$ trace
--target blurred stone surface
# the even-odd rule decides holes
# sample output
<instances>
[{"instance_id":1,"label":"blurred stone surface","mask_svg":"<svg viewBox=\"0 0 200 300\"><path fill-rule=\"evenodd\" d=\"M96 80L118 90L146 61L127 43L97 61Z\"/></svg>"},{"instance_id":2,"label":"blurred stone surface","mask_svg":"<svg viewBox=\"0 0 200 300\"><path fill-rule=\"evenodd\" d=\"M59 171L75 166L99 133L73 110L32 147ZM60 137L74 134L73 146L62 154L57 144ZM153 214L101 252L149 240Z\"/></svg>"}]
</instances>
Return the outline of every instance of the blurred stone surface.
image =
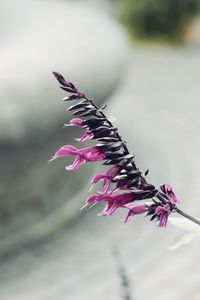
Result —
<instances>
[{"instance_id":1,"label":"blurred stone surface","mask_svg":"<svg viewBox=\"0 0 200 300\"><path fill-rule=\"evenodd\" d=\"M61 145L72 143L74 136L82 132L62 129L63 124L70 120L65 111L66 106L60 100L64 95L50 72L54 70L60 72L99 103L103 102L113 91L120 80L126 67L129 49L126 37L118 24L104 13L83 3L68 1L17 0L13 1L1 0L0 5L0 18L1 22L0 31L0 80L1 84L0 95L0 162L1 166L0 175L0 213L2 224L0 233L2 239L18 232L20 228L27 227L27 224L34 224L53 212L84 186L84 172L92 173L92 167L87 167L76 176L72 175L67 175L63 168L63 163L47 165L47 161L51 156ZM66 214L73 214L70 210L65 210Z\"/></svg>"},{"instance_id":2,"label":"blurred stone surface","mask_svg":"<svg viewBox=\"0 0 200 300\"><path fill-rule=\"evenodd\" d=\"M51 75L52 70L57 70L66 75L72 81L87 91L90 95L102 100L108 95L117 82L127 59L127 46L126 39L120 27L100 10L96 10L88 5L74 2L61 1L17 0L13 2L2 0L0 4L0 11L3 16L1 23L1 71L0 75L1 81L1 104L2 108L0 118L0 140L19 139L30 137L30 130L37 134L42 131L49 132L61 121L61 108L55 100L60 94Z\"/></svg>"},{"instance_id":3,"label":"blurred stone surface","mask_svg":"<svg viewBox=\"0 0 200 300\"><path fill-rule=\"evenodd\" d=\"M182 235L182 231L170 225L164 230L158 228L146 218L136 217L129 223L125 225L120 223L125 211L119 212L112 217L104 218L97 217L96 213L102 208L97 207L92 211L83 213L78 221L60 231L50 240L23 251L1 264L0 277L1 300L67 300L116 300L121 299L118 275L116 271L116 263L112 256L113 245L119 247L132 289L133 299L164 300L198 300L200 293L199 279L200 275L198 263L199 257L199 239L185 246L174 252L165 251L167 247L172 244ZM116 125L120 127L120 132L127 141L127 145L136 155L137 164L142 170L151 169L148 177L150 182L158 184L168 182L172 184L181 200L180 207L195 216L199 216L200 206L199 177L199 166L200 162L199 151L199 128L200 124L199 113L199 100L200 94L199 83L200 71L199 67L200 61L199 51L189 48L170 49L158 48L138 48L133 51L130 70L121 86L112 97L113 102L109 106L109 112L117 117ZM82 194L82 202L86 194Z\"/></svg>"}]
</instances>

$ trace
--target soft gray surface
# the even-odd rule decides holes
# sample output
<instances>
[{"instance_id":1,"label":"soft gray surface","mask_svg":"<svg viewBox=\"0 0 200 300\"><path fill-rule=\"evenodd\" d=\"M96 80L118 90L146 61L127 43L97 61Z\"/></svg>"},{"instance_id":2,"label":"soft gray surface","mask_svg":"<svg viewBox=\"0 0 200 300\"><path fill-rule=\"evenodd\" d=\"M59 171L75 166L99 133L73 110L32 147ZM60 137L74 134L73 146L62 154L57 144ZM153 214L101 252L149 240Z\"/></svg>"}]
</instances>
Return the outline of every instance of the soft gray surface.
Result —
<instances>
[{"instance_id":1,"label":"soft gray surface","mask_svg":"<svg viewBox=\"0 0 200 300\"><path fill-rule=\"evenodd\" d=\"M60 107L54 99L58 98L58 90L53 82L52 71L59 71L88 92L90 96L95 96L99 99L104 99L115 86L126 63L128 50L126 37L118 24L106 15L103 11L93 8L87 4L70 1L17 0L12 2L0 0L0 12L3 16L1 20L0 48L0 79L1 83L0 96L0 103L2 108L0 112L0 140L19 140L30 137L30 130L34 134L51 132L61 119Z\"/></svg>"},{"instance_id":2,"label":"soft gray surface","mask_svg":"<svg viewBox=\"0 0 200 300\"><path fill-rule=\"evenodd\" d=\"M122 77L128 61L129 49L127 38L121 27L104 12L85 4L74 1L32 0L18 0L14 1L0 0L0 66L0 107L0 217L0 252L5 250L8 244L12 249L10 242L14 240L23 240L25 235L28 239L32 235L27 229L28 225L37 223L56 210L84 186L84 171L93 172L91 167L80 172L78 176L63 177L59 162L54 168L54 163L47 166L47 162L59 147L64 144L69 144L73 141L74 131L67 131L61 128L69 121L69 116L65 110L66 104L60 99L66 94L60 90L57 82L50 73L54 70L61 72L67 79L73 81L80 88L96 99L98 104L104 101L113 91ZM65 212L64 218L72 217L73 213L69 208L69 213ZM76 134L81 136L81 130L77 130ZM61 224L56 218L55 222ZM66 196L67 186L69 190ZM55 219L55 215L51 218Z\"/></svg>"},{"instance_id":3,"label":"soft gray surface","mask_svg":"<svg viewBox=\"0 0 200 300\"><path fill-rule=\"evenodd\" d=\"M166 230L161 230L141 217L136 218L126 225L121 223L123 211L110 218L100 218L95 216L95 210L83 213L79 221L57 233L55 237L45 243L26 250L2 264L0 271L1 300L67 300L120 300L119 279L117 275L115 262L112 256L112 246L118 243L123 259L124 265L128 273L135 299L162 300L198 300L200 296L200 289L199 252L200 241L196 240L191 244L173 252L166 251L166 247L175 242L182 232L170 225ZM116 123L128 143L130 149L135 152L138 164L143 170L150 168L149 180L157 184L169 182L173 185L181 201L181 207L191 214L199 216L200 207L199 176L199 154L200 146L199 135L199 106L200 90L199 86L200 70L200 57L199 52L192 49L145 49L139 48L133 51L130 70L121 86L112 98L113 102L109 105L108 112L117 117Z\"/></svg>"}]
</instances>

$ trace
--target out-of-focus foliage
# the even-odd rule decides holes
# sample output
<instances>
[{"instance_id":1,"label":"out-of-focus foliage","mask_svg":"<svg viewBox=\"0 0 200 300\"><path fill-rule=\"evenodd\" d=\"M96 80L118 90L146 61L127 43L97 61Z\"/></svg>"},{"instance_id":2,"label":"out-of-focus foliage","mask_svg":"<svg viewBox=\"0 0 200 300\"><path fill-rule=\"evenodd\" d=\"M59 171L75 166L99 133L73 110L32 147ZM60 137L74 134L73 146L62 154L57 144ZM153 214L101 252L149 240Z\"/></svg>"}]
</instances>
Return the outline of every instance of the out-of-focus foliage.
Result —
<instances>
[{"instance_id":1,"label":"out-of-focus foliage","mask_svg":"<svg viewBox=\"0 0 200 300\"><path fill-rule=\"evenodd\" d=\"M154 39L152 38L164 39L174 41L181 41L183 37L186 28L193 18L198 12L199 4L200 0L119 0L121 18L124 23L129 29L131 33L140 38L147 38Z\"/></svg>"}]
</instances>

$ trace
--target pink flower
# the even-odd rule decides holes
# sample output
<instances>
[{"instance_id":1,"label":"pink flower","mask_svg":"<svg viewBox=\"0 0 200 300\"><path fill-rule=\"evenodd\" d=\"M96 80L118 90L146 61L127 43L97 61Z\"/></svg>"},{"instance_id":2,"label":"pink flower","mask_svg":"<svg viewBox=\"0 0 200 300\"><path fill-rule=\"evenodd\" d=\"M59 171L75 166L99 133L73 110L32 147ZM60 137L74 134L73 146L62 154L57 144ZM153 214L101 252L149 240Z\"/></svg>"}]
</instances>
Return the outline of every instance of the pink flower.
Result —
<instances>
[{"instance_id":1,"label":"pink flower","mask_svg":"<svg viewBox=\"0 0 200 300\"><path fill-rule=\"evenodd\" d=\"M117 204L119 203L114 202L108 202L103 210L104 211L102 211L96 215L101 216L111 216L119 206L120 208L121 206Z\"/></svg>"},{"instance_id":2,"label":"pink flower","mask_svg":"<svg viewBox=\"0 0 200 300\"><path fill-rule=\"evenodd\" d=\"M86 131L80 138L74 139L79 142L84 142L91 139L92 137L92 135Z\"/></svg>"},{"instance_id":3,"label":"pink flower","mask_svg":"<svg viewBox=\"0 0 200 300\"><path fill-rule=\"evenodd\" d=\"M87 204L92 204L92 203L104 201L107 202L107 203L103 211L98 214L100 216L105 216L112 215L115 211L117 208L122 207L126 204L134 200L134 193L115 194L112 194L112 192L105 194L99 194L91 195L87 200Z\"/></svg>"},{"instance_id":4,"label":"pink flower","mask_svg":"<svg viewBox=\"0 0 200 300\"><path fill-rule=\"evenodd\" d=\"M112 180L118 173L121 168L121 167L116 165L104 173L100 173L94 176L91 182L93 184L94 184L100 181L103 181L103 185L101 191L104 195L107 192L112 182Z\"/></svg>"},{"instance_id":5,"label":"pink flower","mask_svg":"<svg viewBox=\"0 0 200 300\"><path fill-rule=\"evenodd\" d=\"M162 205L157 206L156 211L155 209L155 214L156 214L159 220L160 221L158 226L161 227L166 227L169 215L171 212L170 204L168 203L166 204L164 205L166 206L160 206Z\"/></svg>"},{"instance_id":6,"label":"pink flower","mask_svg":"<svg viewBox=\"0 0 200 300\"><path fill-rule=\"evenodd\" d=\"M64 127L72 126L76 126L81 128L85 127L82 124L82 119L76 118L72 118L74 119L71 119L69 124L65 124ZM79 142L84 142L91 139L92 138L92 134L88 132L88 130L86 129L83 135L80 138L74 139Z\"/></svg>"},{"instance_id":7,"label":"pink flower","mask_svg":"<svg viewBox=\"0 0 200 300\"><path fill-rule=\"evenodd\" d=\"M53 160L60 157L69 156L73 155L77 157L76 158L73 164L69 166L65 167L68 170L76 171L79 167L87 162L94 162L102 160L106 157L105 156L97 147L90 147L82 149L79 149L75 147L70 145L66 145L66 146L61 147L55 154L51 160Z\"/></svg>"},{"instance_id":8,"label":"pink flower","mask_svg":"<svg viewBox=\"0 0 200 300\"><path fill-rule=\"evenodd\" d=\"M130 205L132 206L127 205L123 206L129 209L127 216L123 219L124 224L125 223L128 222L132 216L145 213L148 209L149 206L145 204L142 204L138 205Z\"/></svg>"},{"instance_id":9,"label":"pink flower","mask_svg":"<svg viewBox=\"0 0 200 300\"><path fill-rule=\"evenodd\" d=\"M64 124L64 127L75 126L83 128L81 127L83 127L82 124L82 119L78 118L75 118L71 119L69 124Z\"/></svg>"},{"instance_id":10,"label":"pink flower","mask_svg":"<svg viewBox=\"0 0 200 300\"><path fill-rule=\"evenodd\" d=\"M176 205L179 201L176 195L173 190L171 185L169 184L164 184L160 186L160 188L166 195L170 203Z\"/></svg>"}]
</instances>

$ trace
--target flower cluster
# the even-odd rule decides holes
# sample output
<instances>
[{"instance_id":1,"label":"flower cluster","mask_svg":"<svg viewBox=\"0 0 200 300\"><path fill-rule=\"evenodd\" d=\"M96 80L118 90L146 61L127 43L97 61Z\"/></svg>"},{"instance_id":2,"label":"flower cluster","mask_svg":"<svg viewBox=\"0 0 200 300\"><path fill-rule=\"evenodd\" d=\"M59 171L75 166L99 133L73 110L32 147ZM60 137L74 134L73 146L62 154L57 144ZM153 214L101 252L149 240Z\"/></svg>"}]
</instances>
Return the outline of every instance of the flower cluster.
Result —
<instances>
[{"instance_id":1,"label":"flower cluster","mask_svg":"<svg viewBox=\"0 0 200 300\"><path fill-rule=\"evenodd\" d=\"M108 120L103 112L103 109L99 109L92 100L86 97L84 93L80 92L71 82L65 80L63 76L56 72L52 72L60 84L61 88L71 94L63 99L65 101L72 101L76 103L68 108L74 117L69 124L64 124L64 127L75 126L82 128L84 132L82 136L75 140L81 143L90 140L96 140L97 145L80 149L70 145L66 145L60 148L54 155L51 160L61 157L68 156L75 156L74 164L64 167L68 170L75 171L82 165L88 162L93 162L102 161L104 166L112 166L103 173L95 175L91 181L92 185L101 182L102 186L97 192L89 197L86 202L87 205L92 205L99 202L106 202L105 208L97 215L106 216L110 216L119 208L123 208L127 210L127 214L123 221L126 222L135 215L144 214L150 217L151 221L156 221L160 227L165 227L167 223L168 217L171 212L176 210L176 205L178 200L170 185L166 184L162 185L160 189L156 189L154 185L148 183L145 178L135 164L134 155L130 154L125 142L119 134L117 128Z\"/></svg>"}]
</instances>

